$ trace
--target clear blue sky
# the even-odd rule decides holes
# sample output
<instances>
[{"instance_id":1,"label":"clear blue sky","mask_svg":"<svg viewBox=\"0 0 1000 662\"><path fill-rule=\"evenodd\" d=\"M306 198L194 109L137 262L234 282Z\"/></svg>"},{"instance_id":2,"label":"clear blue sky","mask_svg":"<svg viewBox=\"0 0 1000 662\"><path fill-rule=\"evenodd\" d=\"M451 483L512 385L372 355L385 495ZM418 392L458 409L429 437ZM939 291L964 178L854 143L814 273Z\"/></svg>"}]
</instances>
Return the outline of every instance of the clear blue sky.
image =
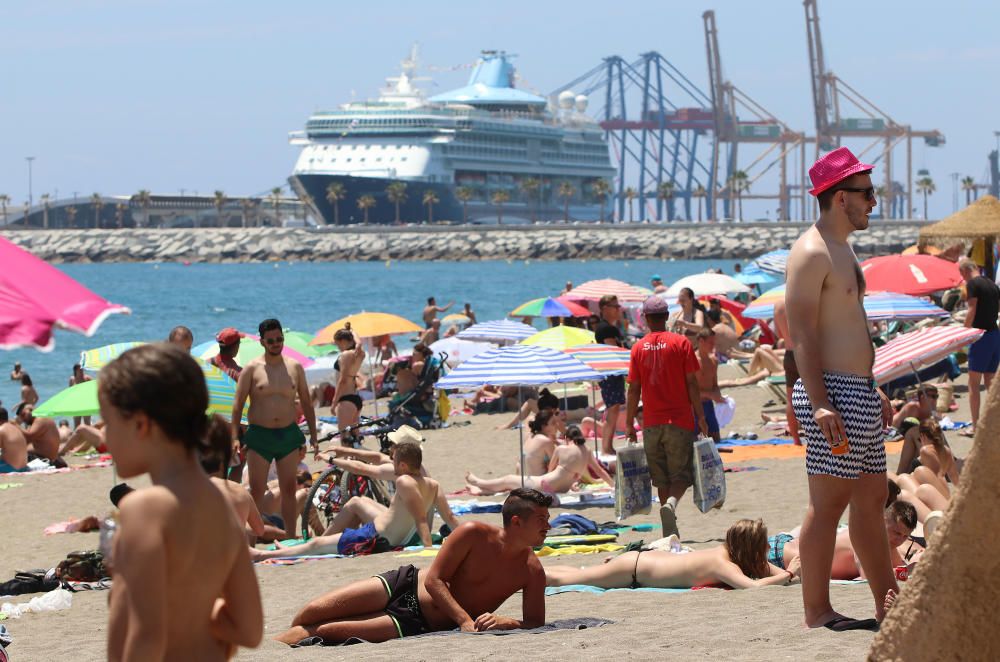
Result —
<instances>
[{"instance_id":1,"label":"clear blue sky","mask_svg":"<svg viewBox=\"0 0 1000 662\"><path fill-rule=\"evenodd\" d=\"M221 189L232 195L259 193L285 181L297 153L287 142L287 131L301 129L311 110L376 95L384 77L393 74L412 41L420 41L424 65L446 68L472 62L481 49L498 48L518 54L516 63L526 84L544 93L576 77L613 53L632 61L642 51L657 49L702 88L708 90L701 12L716 10L725 76L793 127L814 133L803 10L799 0L633 2L629 1L381 2L146 1L132 0L39 0L5 4L0 16L0 56L4 62L0 98L0 190L19 204L28 198L25 156L34 155L34 194L130 194L143 187L158 193ZM828 67L902 123L944 131L948 142L944 148L915 147L914 168L927 167L938 185L929 212L933 218L952 211L951 172L982 179L1000 121L998 4L965 0L893 2L821 0L820 15ZM436 92L462 84L468 71L433 71Z\"/></svg>"}]
</instances>

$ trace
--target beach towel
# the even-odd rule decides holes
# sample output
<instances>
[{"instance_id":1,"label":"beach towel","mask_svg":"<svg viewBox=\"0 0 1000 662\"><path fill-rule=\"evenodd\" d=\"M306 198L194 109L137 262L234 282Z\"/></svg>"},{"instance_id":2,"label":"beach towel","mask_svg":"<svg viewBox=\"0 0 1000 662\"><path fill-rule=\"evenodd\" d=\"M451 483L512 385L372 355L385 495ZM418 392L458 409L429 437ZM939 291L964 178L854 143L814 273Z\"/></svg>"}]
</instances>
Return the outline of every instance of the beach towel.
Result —
<instances>
[{"instance_id":1,"label":"beach towel","mask_svg":"<svg viewBox=\"0 0 1000 662\"><path fill-rule=\"evenodd\" d=\"M614 528L602 528L595 522L581 515L570 513L563 513L550 521L550 535L557 535L561 534L570 535L581 535L613 533L618 533Z\"/></svg>"},{"instance_id":2,"label":"beach towel","mask_svg":"<svg viewBox=\"0 0 1000 662\"><path fill-rule=\"evenodd\" d=\"M626 548L622 545L610 542L603 543L577 544L556 544L554 546L544 545L534 551L538 557L584 554L592 554L606 552L616 552ZM438 547L432 548L408 548L401 553L396 555L395 558L409 558L420 557L431 558L436 557L439 551Z\"/></svg>"},{"instance_id":3,"label":"beach towel","mask_svg":"<svg viewBox=\"0 0 1000 662\"><path fill-rule=\"evenodd\" d=\"M546 587L545 592L546 597L563 593L576 592L599 594L622 591L635 592L680 593L684 593L699 590L717 589L732 590L727 587L713 586L702 586L690 588L657 588L653 587L621 588L606 589L588 585L575 584L556 587ZM831 580L831 585L853 585L868 584L867 580L858 579L854 580Z\"/></svg>"},{"instance_id":4,"label":"beach towel","mask_svg":"<svg viewBox=\"0 0 1000 662\"><path fill-rule=\"evenodd\" d=\"M732 453L727 453L724 460L727 464L756 459L780 459L805 458L805 446L790 445L770 445L764 446L756 445L732 448ZM902 448L902 442L885 442L886 453L891 454L900 452Z\"/></svg>"},{"instance_id":5,"label":"beach towel","mask_svg":"<svg viewBox=\"0 0 1000 662\"><path fill-rule=\"evenodd\" d=\"M322 555L306 555L292 556L262 560L255 563L257 565L265 565L284 566L295 565L309 561L314 561L335 558L348 558L340 554L324 554Z\"/></svg>"},{"instance_id":6,"label":"beach towel","mask_svg":"<svg viewBox=\"0 0 1000 662\"><path fill-rule=\"evenodd\" d=\"M778 438L758 439L744 439L730 438L722 439L718 446L719 448L740 447L757 446L780 445L793 445L795 441L791 438L787 438L777 437Z\"/></svg>"},{"instance_id":7,"label":"beach towel","mask_svg":"<svg viewBox=\"0 0 1000 662\"><path fill-rule=\"evenodd\" d=\"M599 627L615 623L613 621L600 618L585 618L557 620L537 628L509 630L493 630L481 632L463 632L457 629L439 632L434 632L406 637L407 640L422 638L458 635L471 636L501 636L519 634L542 634L562 630L580 630ZM292 648L311 646L344 646L371 642L358 638L351 638L341 644L333 644L324 642L320 637L310 637L292 645Z\"/></svg>"},{"instance_id":8,"label":"beach towel","mask_svg":"<svg viewBox=\"0 0 1000 662\"><path fill-rule=\"evenodd\" d=\"M15 488L23 486L23 483L4 483L0 485L0 490L3 490Z\"/></svg>"}]
</instances>

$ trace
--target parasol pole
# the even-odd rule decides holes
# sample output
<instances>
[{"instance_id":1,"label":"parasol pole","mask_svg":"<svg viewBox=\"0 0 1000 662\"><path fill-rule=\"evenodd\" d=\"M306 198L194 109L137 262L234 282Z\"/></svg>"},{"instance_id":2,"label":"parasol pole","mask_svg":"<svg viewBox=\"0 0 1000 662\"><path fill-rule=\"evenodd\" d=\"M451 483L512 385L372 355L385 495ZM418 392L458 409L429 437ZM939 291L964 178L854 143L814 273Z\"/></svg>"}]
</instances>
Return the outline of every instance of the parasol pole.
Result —
<instances>
[{"instance_id":1,"label":"parasol pole","mask_svg":"<svg viewBox=\"0 0 1000 662\"><path fill-rule=\"evenodd\" d=\"M375 377L373 364L374 342L371 338L369 338L368 359L373 398L373 401L376 420L379 416L378 409L378 391L375 382Z\"/></svg>"},{"instance_id":2,"label":"parasol pole","mask_svg":"<svg viewBox=\"0 0 1000 662\"><path fill-rule=\"evenodd\" d=\"M525 482L525 460L523 440L523 426L524 422L522 419L518 424L520 458L521 487L524 488ZM522 395L522 387L519 383L518 388L518 415L520 415L523 406Z\"/></svg>"}]
</instances>

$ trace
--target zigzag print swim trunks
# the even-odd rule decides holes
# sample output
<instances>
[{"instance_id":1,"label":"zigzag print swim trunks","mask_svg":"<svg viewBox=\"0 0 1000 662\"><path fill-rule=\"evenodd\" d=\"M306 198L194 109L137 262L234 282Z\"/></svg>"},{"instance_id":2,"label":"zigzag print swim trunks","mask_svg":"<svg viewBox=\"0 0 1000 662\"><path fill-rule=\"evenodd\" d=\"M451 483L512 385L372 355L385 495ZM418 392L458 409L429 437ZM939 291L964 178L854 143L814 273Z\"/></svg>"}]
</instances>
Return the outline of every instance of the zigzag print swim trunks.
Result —
<instances>
[{"instance_id":1,"label":"zigzag print swim trunks","mask_svg":"<svg viewBox=\"0 0 1000 662\"><path fill-rule=\"evenodd\" d=\"M881 401L874 382L870 377L825 371L823 375L830 402L838 411L843 419L849 442L848 452L842 455L833 455L830 444L813 418L813 408L801 380L797 380L793 388L792 403L795 414L806 442L806 466L808 475L820 474L856 480L860 474L877 474L886 472L886 459Z\"/></svg>"}]
</instances>

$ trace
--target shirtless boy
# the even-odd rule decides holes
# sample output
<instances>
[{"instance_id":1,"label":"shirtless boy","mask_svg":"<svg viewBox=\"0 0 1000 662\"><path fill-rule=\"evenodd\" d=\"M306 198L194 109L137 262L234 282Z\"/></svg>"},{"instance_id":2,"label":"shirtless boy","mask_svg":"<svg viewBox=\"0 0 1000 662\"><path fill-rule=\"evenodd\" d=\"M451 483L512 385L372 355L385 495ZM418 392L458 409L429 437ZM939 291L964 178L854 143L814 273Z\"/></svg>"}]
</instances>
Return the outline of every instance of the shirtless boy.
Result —
<instances>
[{"instance_id":1,"label":"shirtless boy","mask_svg":"<svg viewBox=\"0 0 1000 662\"><path fill-rule=\"evenodd\" d=\"M397 445L393 456L396 490L388 508L367 497L351 497L323 535L290 548L279 545L273 550L253 550L251 556L255 560L310 554L350 553L352 547L373 542L381 536L393 547L405 545L417 534L424 547L432 544L428 515L437 507L448 525L454 529L459 525L447 505L446 498L437 481L421 475L422 452L419 445L407 442Z\"/></svg>"},{"instance_id":2,"label":"shirtless boy","mask_svg":"<svg viewBox=\"0 0 1000 662\"><path fill-rule=\"evenodd\" d=\"M27 442L23 433L20 428L9 420L9 414L5 408L0 407L0 474L4 473L21 472L27 471Z\"/></svg>"},{"instance_id":3,"label":"shirtless boy","mask_svg":"<svg viewBox=\"0 0 1000 662\"><path fill-rule=\"evenodd\" d=\"M697 376L698 383L701 394L701 404L708 433L717 444L721 441L720 427L715 414L715 402L725 403L725 399L721 393L718 380L718 361L715 350L715 334L712 329L706 327L699 331L697 337L697 357L699 365Z\"/></svg>"},{"instance_id":4,"label":"shirtless boy","mask_svg":"<svg viewBox=\"0 0 1000 662\"><path fill-rule=\"evenodd\" d=\"M871 376L874 352L862 303L865 286L864 277L848 239L852 232L866 229L876 199L870 175L873 166L860 163L847 148L838 148L815 163L809 171L820 208L820 219L795 242L788 259L786 301L790 334L795 338L795 357L800 376L793 389L793 408L806 444L809 503L801 533L803 600L806 626L840 630L877 628L871 618L860 622L843 616L832 609L829 593L830 570L834 554L837 526L846 507L850 505L849 527L855 550L875 599L876 620L883 620L887 603L899 592L889 557L889 548L882 514L887 495L886 462L883 429L891 423L892 407Z\"/></svg>"},{"instance_id":5,"label":"shirtless boy","mask_svg":"<svg viewBox=\"0 0 1000 662\"><path fill-rule=\"evenodd\" d=\"M532 548L542 543L548 531L550 497L534 490L516 489L506 498L502 509L503 530L477 521L465 523L447 539L429 569L421 571L410 565L350 584L313 600L296 615L289 630L275 638L291 645L309 637L318 637L327 642L342 642L352 637L377 642L457 627L466 632L540 627L545 621L544 591L545 573ZM498 616L493 612L518 590L523 591L522 620Z\"/></svg>"},{"instance_id":6,"label":"shirtless boy","mask_svg":"<svg viewBox=\"0 0 1000 662\"><path fill-rule=\"evenodd\" d=\"M259 509L266 488L268 471L272 461L276 462L279 485L282 497L282 516L287 537L294 537L296 528L296 471L299 460L298 450L306 441L297 424L296 396L309 427L311 447L318 453L316 421L303 366L297 361L282 355L284 339L281 323L275 319L267 319L259 324L260 341L265 350L263 355L249 362L240 373L231 419L233 438L238 438L244 403L250 398L248 417L249 426L243 439L248 449L248 461L251 494Z\"/></svg>"}]
</instances>

